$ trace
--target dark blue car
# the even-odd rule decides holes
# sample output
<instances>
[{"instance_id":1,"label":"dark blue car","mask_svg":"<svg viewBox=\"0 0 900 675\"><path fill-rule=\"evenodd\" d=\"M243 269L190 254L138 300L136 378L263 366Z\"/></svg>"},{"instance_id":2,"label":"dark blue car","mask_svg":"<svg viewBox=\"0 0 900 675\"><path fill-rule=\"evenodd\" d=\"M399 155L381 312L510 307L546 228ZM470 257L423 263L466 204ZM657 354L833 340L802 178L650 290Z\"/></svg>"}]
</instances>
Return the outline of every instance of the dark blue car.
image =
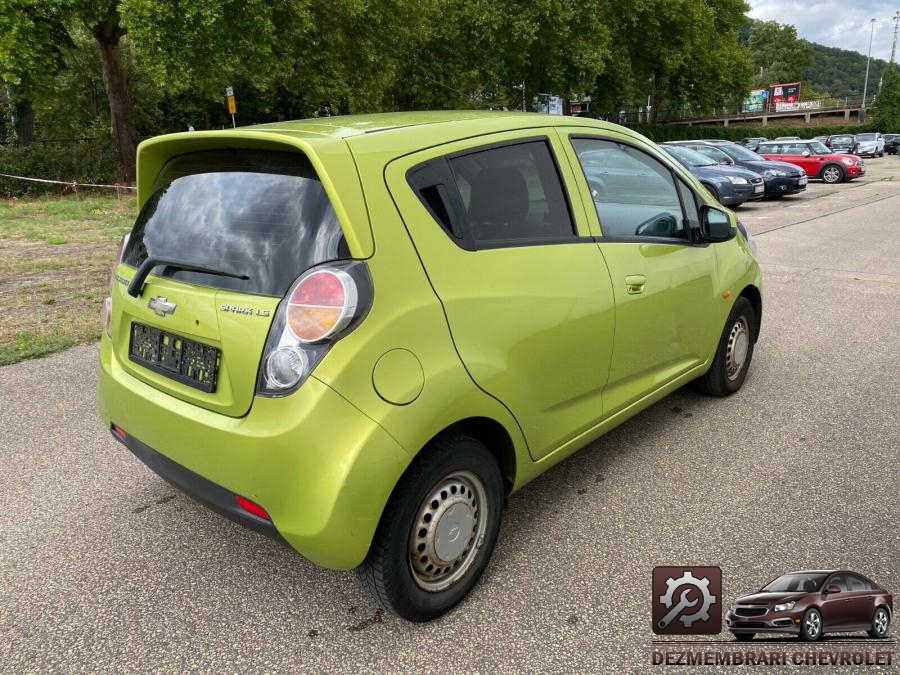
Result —
<instances>
[{"instance_id":1,"label":"dark blue car","mask_svg":"<svg viewBox=\"0 0 900 675\"><path fill-rule=\"evenodd\" d=\"M806 189L808 178L804 170L794 164L770 160L743 146L725 140L698 140L696 141L675 141L670 144L690 148L723 165L742 167L762 175L765 183L765 197L779 197L796 193Z\"/></svg>"},{"instance_id":2,"label":"dark blue car","mask_svg":"<svg viewBox=\"0 0 900 675\"><path fill-rule=\"evenodd\" d=\"M685 146L664 144L660 146L691 173L725 206L735 207L749 200L763 198L765 190L764 181L760 174L736 166L720 164Z\"/></svg>"}]
</instances>

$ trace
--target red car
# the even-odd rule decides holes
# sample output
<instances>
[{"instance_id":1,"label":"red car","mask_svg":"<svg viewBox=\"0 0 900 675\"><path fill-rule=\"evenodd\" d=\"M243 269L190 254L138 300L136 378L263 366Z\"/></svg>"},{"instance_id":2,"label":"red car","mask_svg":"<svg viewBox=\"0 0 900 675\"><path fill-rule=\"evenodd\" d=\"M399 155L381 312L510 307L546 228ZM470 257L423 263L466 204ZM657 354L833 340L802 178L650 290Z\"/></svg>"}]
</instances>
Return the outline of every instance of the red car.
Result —
<instances>
[{"instance_id":1,"label":"red car","mask_svg":"<svg viewBox=\"0 0 900 675\"><path fill-rule=\"evenodd\" d=\"M751 640L756 633L786 633L795 635L806 641L817 641L824 633L866 631L873 638L880 639L886 637L893 615L893 595L864 576L853 572L837 570L793 571L775 579L755 593L740 597L732 603L726 615L726 625L738 641Z\"/></svg>"},{"instance_id":2,"label":"red car","mask_svg":"<svg viewBox=\"0 0 900 675\"><path fill-rule=\"evenodd\" d=\"M819 178L828 183L840 183L865 175L865 164L861 158L853 154L835 153L820 141L812 140L793 140L789 141L773 141L760 143L757 152L767 159L787 162L802 167L811 178Z\"/></svg>"}]
</instances>

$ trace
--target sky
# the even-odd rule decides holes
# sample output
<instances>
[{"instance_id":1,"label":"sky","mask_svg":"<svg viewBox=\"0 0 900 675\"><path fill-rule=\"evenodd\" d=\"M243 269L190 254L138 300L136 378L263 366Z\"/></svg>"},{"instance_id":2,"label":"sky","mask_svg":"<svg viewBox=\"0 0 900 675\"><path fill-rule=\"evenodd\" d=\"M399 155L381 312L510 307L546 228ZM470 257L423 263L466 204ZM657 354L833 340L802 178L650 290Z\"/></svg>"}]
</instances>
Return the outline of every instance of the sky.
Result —
<instances>
[{"instance_id":1,"label":"sky","mask_svg":"<svg viewBox=\"0 0 900 675\"><path fill-rule=\"evenodd\" d=\"M749 14L752 18L776 21L795 25L800 37L829 46L852 50L867 54L871 29L871 19L876 19L872 48L872 57L888 60L890 56L894 24L892 20L900 5L900 0L748 0L751 7Z\"/></svg>"}]
</instances>

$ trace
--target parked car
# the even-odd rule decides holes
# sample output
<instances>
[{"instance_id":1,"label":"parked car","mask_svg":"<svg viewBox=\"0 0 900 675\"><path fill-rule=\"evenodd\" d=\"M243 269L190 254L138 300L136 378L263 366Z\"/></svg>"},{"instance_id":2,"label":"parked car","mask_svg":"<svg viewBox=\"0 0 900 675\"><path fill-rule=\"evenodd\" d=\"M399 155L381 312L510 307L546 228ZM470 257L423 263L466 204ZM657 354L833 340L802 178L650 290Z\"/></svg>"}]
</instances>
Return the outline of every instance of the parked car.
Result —
<instances>
[{"instance_id":1,"label":"parked car","mask_svg":"<svg viewBox=\"0 0 900 675\"><path fill-rule=\"evenodd\" d=\"M897 155L900 151L900 134L894 133L884 134L885 146L885 153L889 155Z\"/></svg>"},{"instance_id":2,"label":"parked car","mask_svg":"<svg viewBox=\"0 0 900 675\"><path fill-rule=\"evenodd\" d=\"M733 165L742 167L762 175L765 185L764 196L776 198L806 190L808 179L804 170L793 164L769 160L747 148L731 142L702 140L703 141L681 141L672 143L692 149L723 165Z\"/></svg>"},{"instance_id":3,"label":"parked car","mask_svg":"<svg viewBox=\"0 0 900 675\"><path fill-rule=\"evenodd\" d=\"M760 145L760 154L767 159L789 162L801 167L809 176L821 179L827 183L839 183L863 176L866 171L864 161L858 156L851 154L834 153L825 145L817 141L804 141L776 142L772 141Z\"/></svg>"},{"instance_id":4,"label":"parked car","mask_svg":"<svg viewBox=\"0 0 900 675\"><path fill-rule=\"evenodd\" d=\"M856 135L857 141L857 145L856 154L862 156L877 157L883 157L885 149L885 140L881 133L864 133Z\"/></svg>"},{"instance_id":5,"label":"parked car","mask_svg":"<svg viewBox=\"0 0 900 675\"><path fill-rule=\"evenodd\" d=\"M780 576L753 594L740 597L732 603L726 614L726 626L739 641L749 641L758 633L784 633L796 635L806 641L816 641L826 633L861 631L867 631L871 637L880 639L886 637L893 616L893 595L862 575L847 571L827 570L793 572Z\"/></svg>"},{"instance_id":6,"label":"parked car","mask_svg":"<svg viewBox=\"0 0 900 675\"><path fill-rule=\"evenodd\" d=\"M661 147L678 161L700 181L721 204L735 208L749 200L762 198L766 187L760 174L735 166L721 164L687 147L676 145L663 144Z\"/></svg>"},{"instance_id":7,"label":"parked car","mask_svg":"<svg viewBox=\"0 0 900 675\"><path fill-rule=\"evenodd\" d=\"M800 137L796 136L779 136L781 137L777 137L773 140L778 141L800 140Z\"/></svg>"},{"instance_id":8,"label":"parked car","mask_svg":"<svg viewBox=\"0 0 900 675\"><path fill-rule=\"evenodd\" d=\"M286 544L319 566L353 570L381 606L411 621L428 621L448 611L473 588L488 563L498 535L505 498L568 455L689 381L717 396L740 389L751 363L762 311L760 272L749 235L679 163L637 133L591 119L474 111L404 113L323 118L232 130L174 134L144 141L138 149L138 217L115 262L101 333L98 410L112 436L168 481L224 514Z\"/></svg>"},{"instance_id":9,"label":"parked car","mask_svg":"<svg viewBox=\"0 0 900 675\"><path fill-rule=\"evenodd\" d=\"M824 143L833 153L839 153L858 154L857 150L859 143L856 135L850 134L831 135Z\"/></svg>"},{"instance_id":10,"label":"parked car","mask_svg":"<svg viewBox=\"0 0 900 675\"><path fill-rule=\"evenodd\" d=\"M752 137L744 139L741 143L741 145L755 151L759 144L768 140L768 138L764 137Z\"/></svg>"}]
</instances>

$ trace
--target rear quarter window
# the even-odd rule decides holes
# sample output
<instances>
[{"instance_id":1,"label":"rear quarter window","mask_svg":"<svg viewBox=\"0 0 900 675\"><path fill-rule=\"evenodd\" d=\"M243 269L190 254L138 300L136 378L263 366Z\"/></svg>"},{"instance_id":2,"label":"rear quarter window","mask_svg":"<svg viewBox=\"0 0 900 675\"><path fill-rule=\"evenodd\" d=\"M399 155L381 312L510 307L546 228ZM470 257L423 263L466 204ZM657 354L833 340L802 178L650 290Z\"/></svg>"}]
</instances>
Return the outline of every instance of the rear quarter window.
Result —
<instances>
[{"instance_id":1,"label":"rear quarter window","mask_svg":"<svg viewBox=\"0 0 900 675\"><path fill-rule=\"evenodd\" d=\"M180 155L168 161L158 175L150 197L140 211L124 255L123 263L136 267L152 256L245 275L246 280L161 266L154 268L153 273L200 285L270 296L283 296L296 278L311 266L324 262L349 257L342 231L331 203L308 158L301 153L246 150L215 150Z\"/></svg>"}]
</instances>

